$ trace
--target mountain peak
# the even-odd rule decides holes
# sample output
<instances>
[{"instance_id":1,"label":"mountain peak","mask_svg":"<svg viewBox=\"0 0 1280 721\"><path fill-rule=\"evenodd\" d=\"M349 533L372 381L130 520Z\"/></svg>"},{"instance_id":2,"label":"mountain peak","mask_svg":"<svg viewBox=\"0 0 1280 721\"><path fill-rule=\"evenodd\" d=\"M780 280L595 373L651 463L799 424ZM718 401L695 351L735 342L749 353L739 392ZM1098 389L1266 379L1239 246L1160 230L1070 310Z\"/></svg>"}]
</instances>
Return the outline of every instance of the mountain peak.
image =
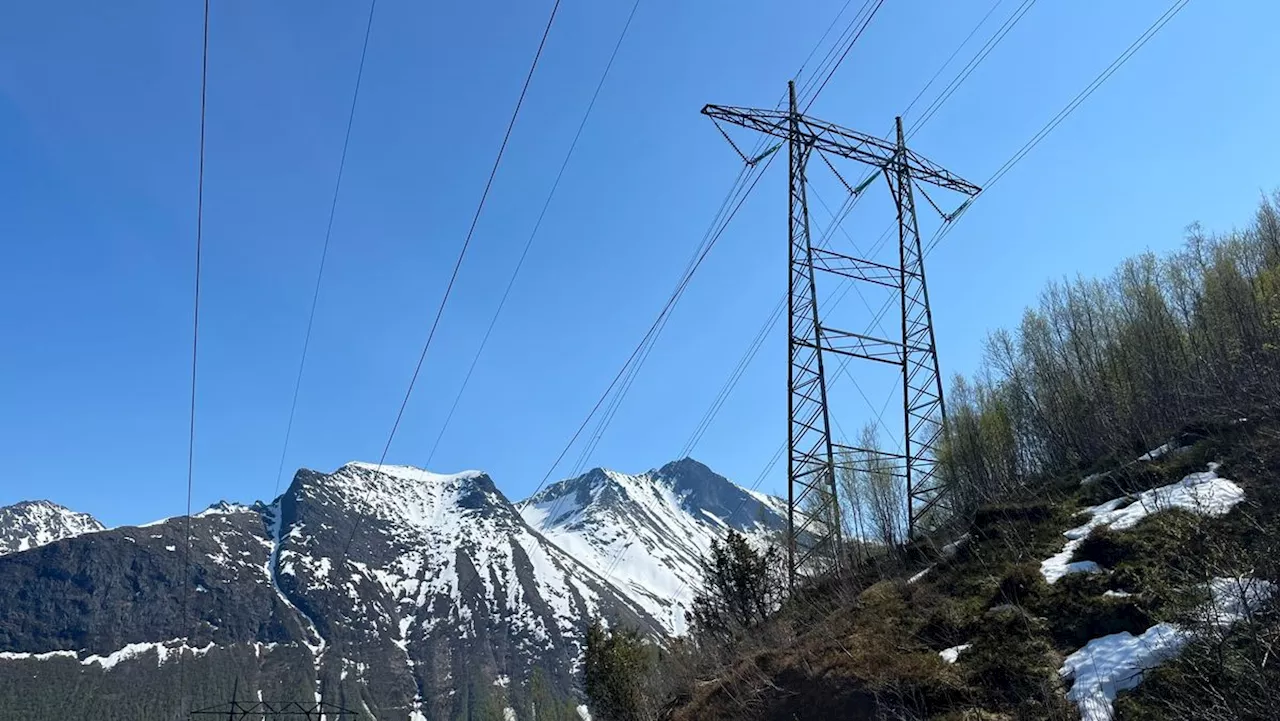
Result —
<instances>
[{"instance_id":1,"label":"mountain peak","mask_svg":"<svg viewBox=\"0 0 1280 721\"><path fill-rule=\"evenodd\" d=\"M685 629L685 610L694 588L701 584L701 564L713 541L731 529L756 536L785 526L781 500L743 489L696 460L687 457L635 476L601 468L552 484L527 500L520 510L525 520L556 544L616 586L675 634Z\"/></svg>"},{"instance_id":2,"label":"mountain peak","mask_svg":"<svg viewBox=\"0 0 1280 721\"><path fill-rule=\"evenodd\" d=\"M363 472L379 474L402 480L411 481L415 483L448 483L463 480L469 480L488 475L479 470L467 470L452 474L445 474L435 473L419 467L404 465L381 464L359 461L351 461L338 469L335 473L348 472Z\"/></svg>"},{"instance_id":3,"label":"mountain peak","mask_svg":"<svg viewBox=\"0 0 1280 721\"><path fill-rule=\"evenodd\" d=\"M104 526L89 514L73 511L65 507L47 500L29 500L0 508L0 555L32 549L68 537L104 530Z\"/></svg>"},{"instance_id":4,"label":"mountain peak","mask_svg":"<svg viewBox=\"0 0 1280 721\"><path fill-rule=\"evenodd\" d=\"M708 466L689 456L669 462L658 469L658 472L664 474L693 474L714 473Z\"/></svg>"}]
</instances>

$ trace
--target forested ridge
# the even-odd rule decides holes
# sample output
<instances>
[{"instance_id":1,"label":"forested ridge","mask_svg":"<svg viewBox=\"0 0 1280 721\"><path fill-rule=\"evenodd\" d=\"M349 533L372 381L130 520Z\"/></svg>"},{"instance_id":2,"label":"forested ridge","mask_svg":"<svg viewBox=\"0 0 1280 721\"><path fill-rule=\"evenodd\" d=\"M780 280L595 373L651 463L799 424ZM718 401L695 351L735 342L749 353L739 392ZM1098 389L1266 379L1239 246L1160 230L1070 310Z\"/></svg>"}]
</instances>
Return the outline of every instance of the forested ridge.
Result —
<instances>
[{"instance_id":1,"label":"forested ridge","mask_svg":"<svg viewBox=\"0 0 1280 721\"><path fill-rule=\"evenodd\" d=\"M988 338L984 367L970 378L956 377L949 388L943 467L949 482L973 504L1023 486L1039 474L1093 465L1113 455L1154 447L1183 425L1201 419L1219 419L1269 412L1280 398L1280 193L1261 202L1252 225L1222 236L1209 236L1197 224L1190 227L1184 248L1163 257L1148 252L1126 261L1108 278L1049 282L1036 307L1027 309L1017 329L996 331Z\"/></svg>"}]
</instances>

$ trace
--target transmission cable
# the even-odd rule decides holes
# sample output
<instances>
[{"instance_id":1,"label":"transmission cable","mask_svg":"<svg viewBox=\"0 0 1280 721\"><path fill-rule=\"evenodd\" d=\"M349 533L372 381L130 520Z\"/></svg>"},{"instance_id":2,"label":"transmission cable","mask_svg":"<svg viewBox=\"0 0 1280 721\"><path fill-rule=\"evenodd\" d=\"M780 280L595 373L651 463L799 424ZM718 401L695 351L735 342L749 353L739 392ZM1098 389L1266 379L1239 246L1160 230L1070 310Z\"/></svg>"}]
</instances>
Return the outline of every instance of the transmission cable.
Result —
<instances>
[{"instance_id":1,"label":"transmission cable","mask_svg":"<svg viewBox=\"0 0 1280 721\"><path fill-rule=\"evenodd\" d=\"M938 110L964 83L1027 13L1034 4L1035 0L1024 0L962 69L925 110L920 118L913 123L910 129L912 134L931 118Z\"/></svg>"},{"instance_id":2,"label":"transmission cable","mask_svg":"<svg viewBox=\"0 0 1280 721\"><path fill-rule=\"evenodd\" d=\"M203 14L198 163L193 306L190 397L186 489L185 539L183 566L183 588L182 611L184 630L191 639L192 627L189 609L190 605L192 567L192 511L196 414L201 269L203 232L203 200L205 160L210 0L205 0ZM185 655L179 651L180 672L179 689L186 695L187 684Z\"/></svg>"},{"instance_id":3,"label":"transmission cable","mask_svg":"<svg viewBox=\"0 0 1280 721\"><path fill-rule=\"evenodd\" d=\"M878 11L883 5L885 0L876 0L875 4L867 14L859 27L845 46L843 51L805 105L804 112L808 111L839 68Z\"/></svg>"},{"instance_id":4,"label":"transmission cable","mask_svg":"<svg viewBox=\"0 0 1280 721\"><path fill-rule=\"evenodd\" d=\"M917 94L902 113L903 117L907 116L915 105L926 92L985 23L1004 0L997 0L966 36Z\"/></svg>"},{"instance_id":5,"label":"transmission cable","mask_svg":"<svg viewBox=\"0 0 1280 721\"><path fill-rule=\"evenodd\" d=\"M954 215L953 219L966 212L976 198L987 192L1069 116L1103 84L1126 63L1188 4L1191 0L1178 0L1161 15L1134 41L1041 129L995 171L983 185L983 190ZM932 250L955 224L950 221L938 231L929 243L926 253Z\"/></svg>"},{"instance_id":6,"label":"transmission cable","mask_svg":"<svg viewBox=\"0 0 1280 721\"><path fill-rule=\"evenodd\" d=\"M328 253L353 125L369 43L373 19L377 0L371 0L368 13L361 52L340 155L328 218L305 331L301 355L299 362L274 489L273 497L278 495L295 417L301 384L305 368Z\"/></svg>"},{"instance_id":7,"label":"transmission cable","mask_svg":"<svg viewBox=\"0 0 1280 721\"><path fill-rule=\"evenodd\" d=\"M633 369L623 368L623 374L627 377L621 382L619 393L611 402L610 407L597 425L597 429L589 438L588 444L576 467L580 469L585 466L586 460L597 444L610 423L627 392L652 348L644 347L654 342L667 322L669 312L666 308L657 320L638 348L638 361ZM862 35L885 0L868 0L863 9L871 8L866 12L860 12L854 18L845 34L851 37L844 43L843 49L834 62L825 61L820 67L827 66L824 78L807 102L812 105L848 55L853 46ZM735 214L760 176L777 155L770 154L762 166L752 164L749 170L755 173L755 178L742 196L733 210ZM680 284L679 294L683 293L682 289L692 277L692 272L687 271ZM727 221L713 234L716 240L727 226ZM705 255L705 251L698 255L699 259L696 264L691 266L691 270L696 270L697 265ZM545 478L535 491L535 496L545 483ZM833 48L841 47L838 42ZM832 57L832 53L828 52L828 58ZM673 297L678 301L679 295ZM731 197L735 191L731 190ZM712 239L710 245L715 244ZM591 421L589 416L586 422Z\"/></svg>"},{"instance_id":8,"label":"transmission cable","mask_svg":"<svg viewBox=\"0 0 1280 721\"><path fill-rule=\"evenodd\" d=\"M507 146L558 11L560 0L555 0L535 54L528 71L473 217L423 347L416 364L375 471L375 475L380 474L401 421L460 270L504 155ZM344 549L343 556L348 552L359 523L354 523Z\"/></svg>"},{"instance_id":9,"label":"transmission cable","mask_svg":"<svg viewBox=\"0 0 1280 721\"><path fill-rule=\"evenodd\" d=\"M640 0L635 0L606 64L549 191L499 302L471 362L463 381L452 402L451 406L430 450L424 465L429 468L444 435L456 411L513 288L585 128L628 32L640 4Z\"/></svg>"},{"instance_id":10,"label":"transmission cable","mask_svg":"<svg viewBox=\"0 0 1280 721\"><path fill-rule=\"evenodd\" d=\"M770 152L762 167L748 161L740 172L739 177L722 205L722 209L731 203L740 186L754 172L754 178L742 193L723 223L716 228L716 222L708 231L709 240L704 241L704 248L698 253L660 314L609 386L534 490L519 506L521 512L542 489L551 475L621 379L629 375L611 403L612 408L603 416L577 465L581 468L604 432L647 356L667 320L672 309L704 258L727 227L776 155ZM883 2L879 0L867 16L825 78L808 102L812 104L830 79ZM552 504L552 510L545 518L553 519L563 499L562 495ZM638 356L639 360L633 369L628 369ZM616 556L610 564L611 570L617 561ZM759 148L766 141L762 139Z\"/></svg>"}]
</instances>

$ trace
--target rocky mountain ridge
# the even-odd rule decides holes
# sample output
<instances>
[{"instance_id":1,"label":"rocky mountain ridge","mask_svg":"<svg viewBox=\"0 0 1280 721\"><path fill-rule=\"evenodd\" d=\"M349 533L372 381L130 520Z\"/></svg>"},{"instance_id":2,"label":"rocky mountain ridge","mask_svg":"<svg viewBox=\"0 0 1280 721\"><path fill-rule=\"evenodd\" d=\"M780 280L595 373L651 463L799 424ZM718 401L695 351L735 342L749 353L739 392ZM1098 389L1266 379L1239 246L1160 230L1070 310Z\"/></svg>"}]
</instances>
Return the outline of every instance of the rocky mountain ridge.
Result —
<instances>
[{"instance_id":1,"label":"rocky mountain ridge","mask_svg":"<svg viewBox=\"0 0 1280 721\"><path fill-rule=\"evenodd\" d=\"M0 691L7 695L30 683L36 699L49 694L38 681L92 682L113 693L140 684L171 684L147 709L132 709L118 718L170 718L180 710L172 693L173 675L185 665L192 705L224 703L232 686L271 698L323 699L383 719L479 719L529 716L539 706L539 718L557 718L580 705L580 662L586 626L596 617L661 637L673 631L670 622L655 618L653 592L636 585L640 567L662 579L689 580L695 550L729 524L747 527L729 506L747 497L766 510L770 505L690 460L635 477L598 470L547 489L585 491L585 502L572 507L580 523L571 529L564 514L540 533L533 498L522 515L483 472L438 475L410 467L350 463L329 474L301 469L285 493L269 505L221 503L193 516L190 562L186 563L186 518L70 536L0 557ZM554 537L584 539L600 519L612 520L610 541L588 555L556 544ZM629 534L639 540L610 573L602 555ZM35 704L23 718L76 718L54 704ZM622 478L612 502L596 479ZM84 718L113 719L115 712L85 711ZM654 526L657 511L682 516ZM638 507L629 527L616 523Z\"/></svg>"}]
</instances>

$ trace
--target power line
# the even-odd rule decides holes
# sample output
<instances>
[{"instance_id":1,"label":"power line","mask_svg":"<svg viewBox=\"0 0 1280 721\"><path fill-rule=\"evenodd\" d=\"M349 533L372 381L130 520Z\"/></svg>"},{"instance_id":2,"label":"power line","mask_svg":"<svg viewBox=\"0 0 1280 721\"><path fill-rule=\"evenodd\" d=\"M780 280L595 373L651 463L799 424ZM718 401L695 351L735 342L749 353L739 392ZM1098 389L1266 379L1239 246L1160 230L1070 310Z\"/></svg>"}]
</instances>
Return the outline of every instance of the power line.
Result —
<instances>
[{"instance_id":1,"label":"power line","mask_svg":"<svg viewBox=\"0 0 1280 721\"><path fill-rule=\"evenodd\" d=\"M974 201L986 193L1050 133L1117 71L1188 4L1190 0L1178 0L1163 13L1061 110L1007 160L982 184L983 190L950 215L924 248L925 256L929 255L938 244L956 225L955 221L969 209ZM869 328L878 323L889 310L892 304L891 300L884 305L869 324ZM882 236L877 248L885 241L892 226Z\"/></svg>"},{"instance_id":2,"label":"power line","mask_svg":"<svg viewBox=\"0 0 1280 721\"><path fill-rule=\"evenodd\" d=\"M452 402L450 409L428 455L425 466L429 468L440 443L453 417L512 290L563 177L621 47L627 35L641 0L635 0L589 102L533 227L480 344L472 360L462 383Z\"/></svg>"},{"instance_id":3,"label":"power line","mask_svg":"<svg viewBox=\"0 0 1280 721\"><path fill-rule=\"evenodd\" d=\"M579 470L584 466L607 428L667 321L671 311L704 258L727 227L776 155L768 152L767 157L759 156L754 162L746 158L744 165L717 213L716 217L673 293L645 335L583 421L535 489L520 505L520 511L540 492L556 468L616 387L620 387L582 452L576 465ZM830 68L821 84L808 102L812 104L838 68L883 2L879 0L854 33L840 56ZM564 497L556 499L547 517L553 519ZM722 223L717 223L731 204L732 209ZM851 22L850 27L856 27L861 11ZM753 173L755 177L747 184L747 180ZM763 139L756 148L765 146ZM763 166L756 164L764 159ZM829 64L825 61L820 67Z\"/></svg>"},{"instance_id":4,"label":"power line","mask_svg":"<svg viewBox=\"0 0 1280 721\"><path fill-rule=\"evenodd\" d=\"M426 339L378 463L375 473L380 473L386 459L440 321L480 218L522 106L554 22L561 0L555 0L535 54L530 66L475 212ZM344 555L348 551L358 524L352 524L352 529L344 548Z\"/></svg>"},{"instance_id":5,"label":"power line","mask_svg":"<svg viewBox=\"0 0 1280 721\"><path fill-rule=\"evenodd\" d=\"M191 581L192 512L194 458L196 426L195 420L197 381L201 267L203 230L203 199L205 156L210 0L205 0L203 15L200 105L195 256L191 369L191 380L186 490L185 542L183 566L183 594L182 609L184 630L190 635L190 616L189 612ZM180 654L180 688L185 694L186 680L184 654Z\"/></svg>"},{"instance_id":6,"label":"power line","mask_svg":"<svg viewBox=\"0 0 1280 721\"><path fill-rule=\"evenodd\" d=\"M713 218L712 222L696 248L670 297L651 326L564 447L535 489L518 507L521 513L532 498L538 494L606 401L610 402L595 429L588 437L588 441L569 476L574 477L586 463L621 402L622 397L630 386L679 298L697 268L728 225L772 160L771 155L761 167L744 163ZM556 499L547 518L554 518L563 501L563 497ZM747 186L747 179L754 173L755 177Z\"/></svg>"},{"instance_id":7,"label":"power line","mask_svg":"<svg viewBox=\"0 0 1280 721\"><path fill-rule=\"evenodd\" d=\"M832 66L805 106L806 113L832 78L872 20L883 4L885 0L876 0L875 4L867 14L859 27L845 46L842 53Z\"/></svg>"},{"instance_id":8,"label":"power line","mask_svg":"<svg viewBox=\"0 0 1280 721\"><path fill-rule=\"evenodd\" d=\"M785 306L788 295L784 292L766 320L752 340L698 424L680 453L680 457L689 456L696 447L741 379L747 368L757 355L765 339L781 318L781 311ZM842 222L856 203L857 195L849 195L835 214L824 204L832 218L825 232L821 233L817 245L822 248L826 246L837 227L843 232ZM837 305L848 291L848 278L842 278L838 285L844 289L834 301ZM846 236L856 249L856 245L845 231Z\"/></svg>"},{"instance_id":9,"label":"power line","mask_svg":"<svg viewBox=\"0 0 1280 721\"><path fill-rule=\"evenodd\" d=\"M611 401L608 409L597 425L597 429L591 436L576 466L579 470L583 467L610 423L627 392L631 386L652 349L652 346L669 318L669 308L665 306L662 312L639 347L638 361L630 370L625 365L621 374L626 376L617 395ZM827 59L819 65L819 69L826 68L825 75L821 83L809 98L808 103L812 105L848 55L853 46L862 35L885 0L867 0L862 9L851 21L847 29L841 36L849 35L849 39L844 41L843 48L837 58L834 53L836 49L841 47L841 42L837 41L827 55ZM687 285L697 267L707 252L727 226L728 219L714 232L714 237L702 252L695 251L695 256L699 259L688 268L678 287L678 294L673 297L674 301L678 301L679 295L683 293L683 287ZM755 185L760 176L776 156L770 154L762 166L753 164L744 169L747 178L754 173L756 178L750 181L750 185L741 196L729 217L730 220ZM727 204L740 191L746 181L742 173L740 173L739 180L731 190L729 196L725 199ZM822 75L821 71L814 78L815 83L817 77ZM590 415L583 425L589 423ZM575 440L581 432L574 435ZM539 483L538 490L544 485ZM717 227L713 221L713 228ZM596 408L603 404L603 400ZM809 57L813 55L811 50ZM612 383L610 388L615 387ZM820 39L818 45L822 44ZM673 306L674 302L669 303Z\"/></svg>"},{"instance_id":10,"label":"power line","mask_svg":"<svg viewBox=\"0 0 1280 721\"><path fill-rule=\"evenodd\" d=\"M829 24L802 63L792 79L798 81L810 61L827 38L845 12L852 3L852 0L846 0L839 11ZM786 100L785 92L782 100L779 101L779 105Z\"/></svg>"},{"instance_id":11,"label":"power line","mask_svg":"<svg viewBox=\"0 0 1280 721\"><path fill-rule=\"evenodd\" d=\"M371 0L368 13L358 68L343 141L321 254L308 316L300 360L296 377L276 479L273 497L278 493L296 412L300 389L309 349L320 291L333 229L336 212L361 84L377 0Z\"/></svg>"},{"instance_id":12,"label":"power line","mask_svg":"<svg viewBox=\"0 0 1280 721\"><path fill-rule=\"evenodd\" d=\"M1188 4L1191 0L1178 0L1163 13L1120 54L1065 106L993 173L983 185L984 191L974 198L986 193L1069 116L1103 84L1122 67ZM925 250L929 253L954 226L954 222L948 222L937 231ZM970 202L951 217L953 221L971 207Z\"/></svg>"},{"instance_id":13,"label":"power line","mask_svg":"<svg viewBox=\"0 0 1280 721\"><path fill-rule=\"evenodd\" d=\"M902 116L906 117L914 106L965 46L985 23L1004 0L996 0L996 1L944 62L903 111Z\"/></svg>"},{"instance_id":14,"label":"power line","mask_svg":"<svg viewBox=\"0 0 1280 721\"><path fill-rule=\"evenodd\" d=\"M1035 0L1024 0L952 80L925 110L922 116L913 123L908 135L914 135L961 86L1010 32L1034 5Z\"/></svg>"},{"instance_id":15,"label":"power line","mask_svg":"<svg viewBox=\"0 0 1280 721\"><path fill-rule=\"evenodd\" d=\"M460 269L480 218L512 132L557 12L561 0L555 0L550 16L505 133L476 210L454 266L429 332L411 378L380 460L379 467L383 464L402 418L406 407L457 278Z\"/></svg>"},{"instance_id":16,"label":"power line","mask_svg":"<svg viewBox=\"0 0 1280 721\"><path fill-rule=\"evenodd\" d=\"M529 498L535 496L542 488L594 416L610 397L621 380L631 372L633 365L638 368L634 362L645 353L689 283L696 271L745 201L747 196L763 174L757 173L745 192L737 194L738 199L736 204L718 227L710 228L708 242L703 243L697 256L684 274L647 331L598 400L537 486Z\"/></svg>"}]
</instances>

